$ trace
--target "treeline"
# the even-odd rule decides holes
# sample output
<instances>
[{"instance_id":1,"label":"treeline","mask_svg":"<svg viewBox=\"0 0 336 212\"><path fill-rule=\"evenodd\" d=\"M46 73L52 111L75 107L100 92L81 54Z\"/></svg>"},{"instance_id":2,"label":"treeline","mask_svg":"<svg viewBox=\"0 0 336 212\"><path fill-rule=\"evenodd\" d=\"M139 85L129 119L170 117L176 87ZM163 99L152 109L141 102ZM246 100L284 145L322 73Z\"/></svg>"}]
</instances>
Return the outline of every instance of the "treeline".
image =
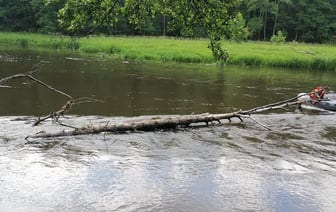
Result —
<instances>
[{"instance_id":1,"label":"treeline","mask_svg":"<svg viewBox=\"0 0 336 212\"><path fill-rule=\"evenodd\" d=\"M245 33L236 38L240 40L244 39L268 41L273 35L277 35L279 31L283 34L287 41L311 42L316 43L328 43L336 41L336 0L241 0L238 9L242 18L235 21L233 27L246 27ZM21 31L47 33L66 33L66 31L59 26L58 15L60 9L64 7L66 0L49 1L43 0L0 0L0 31L7 31L17 32ZM201 37L205 37L205 32L195 27L192 34L184 32L183 26L178 24L170 25L169 22L171 17L161 14L146 19L141 27L136 27L128 21L129 17L121 14L116 14L116 20L113 25L102 25L95 33L114 35L147 35L160 36ZM132 14L127 15L132 17Z\"/></svg>"}]
</instances>

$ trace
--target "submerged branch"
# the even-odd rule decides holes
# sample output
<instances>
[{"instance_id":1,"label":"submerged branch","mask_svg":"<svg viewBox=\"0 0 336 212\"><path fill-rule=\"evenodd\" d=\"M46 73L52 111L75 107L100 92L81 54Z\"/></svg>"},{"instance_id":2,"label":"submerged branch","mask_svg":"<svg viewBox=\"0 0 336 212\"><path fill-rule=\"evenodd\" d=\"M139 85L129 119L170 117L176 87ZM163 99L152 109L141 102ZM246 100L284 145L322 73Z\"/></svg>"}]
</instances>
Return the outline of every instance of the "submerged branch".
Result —
<instances>
[{"instance_id":1,"label":"submerged branch","mask_svg":"<svg viewBox=\"0 0 336 212\"><path fill-rule=\"evenodd\" d=\"M61 91L47 84L31 75L31 74L36 71L31 71L24 74L17 74L13 75L0 79L0 85L1 85L9 81L20 78L25 78L30 80L36 83L41 85L46 88L52 91L67 97L67 98L72 99L72 97L68 94Z\"/></svg>"}]
</instances>

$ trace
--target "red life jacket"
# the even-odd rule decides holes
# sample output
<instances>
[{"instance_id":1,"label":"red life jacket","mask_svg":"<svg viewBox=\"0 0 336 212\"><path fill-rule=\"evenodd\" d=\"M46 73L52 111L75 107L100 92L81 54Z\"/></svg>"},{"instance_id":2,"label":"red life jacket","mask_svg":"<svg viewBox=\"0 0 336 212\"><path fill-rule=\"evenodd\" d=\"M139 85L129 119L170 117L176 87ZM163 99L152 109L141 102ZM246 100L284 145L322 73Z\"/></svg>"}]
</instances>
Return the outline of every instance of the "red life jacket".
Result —
<instances>
[{"instance_id":1,"label":"red life jacket","mask_svg":"<svg viewBox=\"0 0 336 212\"><path fill-rule=\"evenodd\" d=\"M326 87L320 86L318 86L312 90L309 94L310 98L313 100L317 100L322 99L324 95L326 92Z\"/></svg>"}]
</instances>

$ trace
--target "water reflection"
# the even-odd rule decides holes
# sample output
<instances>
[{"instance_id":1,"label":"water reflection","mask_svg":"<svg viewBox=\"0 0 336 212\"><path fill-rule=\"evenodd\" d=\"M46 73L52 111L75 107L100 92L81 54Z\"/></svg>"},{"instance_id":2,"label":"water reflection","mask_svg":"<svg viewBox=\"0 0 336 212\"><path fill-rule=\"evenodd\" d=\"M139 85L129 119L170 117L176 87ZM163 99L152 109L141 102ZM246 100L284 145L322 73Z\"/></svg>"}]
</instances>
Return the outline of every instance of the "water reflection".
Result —
<instances>
[{"instance_id":1,"label":"water reflection","mask_svg":"<svg viewBox=\"0 0 336 212\"><path fill-rule=\"evenodd\" d=\"M42 60L47 61L35 75L40 79L59 89L64 91L76 98L85 96L97 98L106 101L102 104L98 103L83 104L74 108L71 112L75 114L118 115L175 114L184 114L210 112L214 113L227 112L238 109L246 109L292 97L301 92L308 92L319 83L325 84L332 88L336 86L334 80L336 73L332 72L321 72L275 69L270 70L269 68L257 69L237 67L219 67L215 65L144 64L132 62L126 64L121 61L102 59L82 58L74 60L68 58L75 58L79 56L31 51L32 50L14 51L7 51L0 52L3 58L16 58L16 60L2 60L0 64L0 78L16 73L24 73L31 70L34 65ZM0 88L0 94L3 100L0 104L0 115L41 115L57 109L64 104L65 98L59 95L34 84L28 85L25 81L16 80L8 84L14 88Z\"/></svg>"}]
</instances>

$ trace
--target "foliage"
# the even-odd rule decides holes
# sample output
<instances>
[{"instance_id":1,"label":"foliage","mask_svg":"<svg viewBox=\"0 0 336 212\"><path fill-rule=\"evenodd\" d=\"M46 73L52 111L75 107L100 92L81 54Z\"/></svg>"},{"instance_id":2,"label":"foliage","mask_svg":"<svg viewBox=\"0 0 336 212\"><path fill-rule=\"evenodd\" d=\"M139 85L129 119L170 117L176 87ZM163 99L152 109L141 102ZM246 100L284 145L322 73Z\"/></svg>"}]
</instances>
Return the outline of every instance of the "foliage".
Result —
<instances>
[{"instance_id":1,"label":"foliage","mask_svg":"<svg viewBox=\"0 0 336 212\"><path fill-rule=\"evenodd\" d=\"M32 31L36 30L36 19L34 15L34 12L30 4L30 0L0 0L0 30L15 31Z\"/></svg>"},{"instance_id":2,"label":"foliage","mask_svg":"<svg viewBox=\"0 0 336 212\"><path fill-rule=\"evenodd\" d=\"M134 0L124 0L126 1L110 0L91 1L83 0L67 0L64 7L60 11L59 15L61 26L72 35L74 34L85 35L90 34L95 31L104 24L116 23L118 15L120 14L127 18L132 25L137 29L142 29L147 27L147 30L154 28L150 25L146 25L146 21L151 18L153 19L159 14L169 17L169 22L168 24L170 28L179 28L182 36L193 36L195 29L203 29L210 41L209 47L212 52L216 60L225 62L228 58L228 53L222 47L220 41L223 36L229 37L234 31L230 32L229 21L236 16L235 6L238 4L238 0L223 1L219 0L206 1L198 0L177 0L173 1L149 0L142 1ZM236 26L235 31L238 30Z\"/></svg>"},{"instance_id":3,"label":"foliage","mask_svg":"<svg viewBox=\"0 0 336 212\"><path fill-rule=\"evenodd\" d=\"M251 39L262 40L267 40L274 35L280 29L287 32L287 39L308 42L320 42L318 43L327 42L333 40L332 38L336 31L335 19L336 17L336 0L253 0L244 0L241 4L241 10L247 21L247 24L251 33Z\"/></svg>"},{"instance_id":4,"label":"foliage","mask_svg":"<svg viewBox=\"0 0 336 212\"><path fill-rule=\"evenodd\" d=\"M245 20L240 12L239 12L236 17L230 20L229 21L230 34L229 38L232 40L239 42L240 41L246 41L248 37L249 33L248 29L246 26Z\"/></svg>"},{"instance_id":5,"label":"foliage","mask_svg":"<svg viewBox=\"0 0 336 212\"><path fill-rule=\"evenodd\" d=\"M58 12L63 6L65 2L65 0L56 1L36 0L30 0L30 4L34 12L36 20L37 30L38 32L47 33L54 33L60 31L59 24L58 26L57 16Z\"/></svg>"},{"instance_id":6,"label":"foliage","mask_svg":"<svg viewBox=\"0 0 336 212\"><path fill-rule=\"evenodd\" d=\"M209 46L220 59L224 61L227 54L222 54L226 49L218 49L223 38L238 41L249 39L256 40L269 40L280 30L286 33L286 40L315 43L336 43L336 0L231 0L227 1L217 0L204 1L200 0L114 0L0 0L0 31L13 31L38 32L54 34L59 33L68 34L74 36L81 36L93 34L122 35L138 35L169 36L195 38L210 38Z\"/></svg>"},{"instance_id":7,"label":"foliage","mask_svg":"<svg viewBox=\"0 0 336 212\"><path fill-rule=\"evenodd\" d=\"M1 48L35 48L68 50L72 51L77 49L78 53L89 54L94 54L100 57L107 57L124 60L131 60L165 62L204 63L211 63L215 62L211 52L207 47L208 40L204 39L180 39L156 37L142 37L138 36L126 37L100 37L94 36L72 40L77 43L71 43L72 39L67 36L56 36L51 38L47 35L24 33L0 33L0 44ZM325 70L332 70L336 71L336 48L331 45L317 45L305 44L294 42L289 42L282 45L272 45L266 42L245 42L241 43L226 41L222 41L222 46L227 48L230 53L230 59L227 63L248 66L268 66L292 68L299 68Z\"/></svg>"},{"instance_id":8,"label":"foliage","mask_svg":"<svg viewBox=\"0 0 336 212\"><path fill-rule=\"evenodd\" d=\"M283 34L281 30L279 30L276 35L274 35L272 36L270 41L273 43L278 43L276 44L284 43L286 39L286 38Z\"/></svg>"}]
</instances>

